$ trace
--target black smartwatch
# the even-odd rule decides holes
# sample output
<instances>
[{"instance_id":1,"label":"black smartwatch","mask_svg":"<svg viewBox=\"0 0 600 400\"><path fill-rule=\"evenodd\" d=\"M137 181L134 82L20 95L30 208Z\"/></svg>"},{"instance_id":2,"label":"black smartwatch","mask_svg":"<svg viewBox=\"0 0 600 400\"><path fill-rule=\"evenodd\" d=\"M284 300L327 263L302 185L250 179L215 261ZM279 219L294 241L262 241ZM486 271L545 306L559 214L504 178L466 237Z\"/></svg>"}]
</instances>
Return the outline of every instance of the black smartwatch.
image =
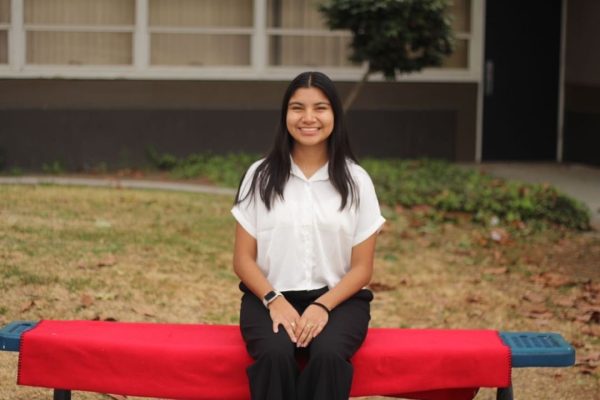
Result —
<instances>
[{"instance_id":1,"label":"black smartwatch","mask_svg":"<svg viewBox=\"0 0 600 400\"><path fill-rule=\"evenodd\" d=\"M263 303L268 309L268 305L278 297L283 295L280 292L275 290L276 291L271 291L266 294L263 298Z\"/></svg>"}]
</instances>

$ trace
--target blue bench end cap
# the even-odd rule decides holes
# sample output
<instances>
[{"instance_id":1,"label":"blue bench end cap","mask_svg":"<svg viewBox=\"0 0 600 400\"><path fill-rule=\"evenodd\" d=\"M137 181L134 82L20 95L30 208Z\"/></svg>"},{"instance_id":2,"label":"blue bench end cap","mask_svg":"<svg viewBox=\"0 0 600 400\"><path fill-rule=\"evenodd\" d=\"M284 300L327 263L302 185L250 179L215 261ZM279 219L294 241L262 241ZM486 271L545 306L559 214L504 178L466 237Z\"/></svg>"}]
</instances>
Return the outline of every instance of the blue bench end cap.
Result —
<instances>
[{"instance_id":1,"label":"blue bench end cap","mask_svg":"<svg viewBox=\"0 0 600 400\"><path fill-rule=\"evenodd\" d=\"M0 350L5 351L13 351L18 352L20 347L20 340L22 333L26 332L36 326L38 322L34 321L15 321L10 323L1 329L0 330Z\"/></svg>"},{"instance_id":2,"label":"blue bench end cap","mask_svg":"<svg viewBox=\"0 0 600 400\"><path fill-rule=\"evenodd\" d=\"M575 365L575 350L572 345L565 340L560 334L554 333L524 332L500 332L500 336L504 343L510 347L511 351L512 367L563 367Z\"/></svg>"}]
</instances>

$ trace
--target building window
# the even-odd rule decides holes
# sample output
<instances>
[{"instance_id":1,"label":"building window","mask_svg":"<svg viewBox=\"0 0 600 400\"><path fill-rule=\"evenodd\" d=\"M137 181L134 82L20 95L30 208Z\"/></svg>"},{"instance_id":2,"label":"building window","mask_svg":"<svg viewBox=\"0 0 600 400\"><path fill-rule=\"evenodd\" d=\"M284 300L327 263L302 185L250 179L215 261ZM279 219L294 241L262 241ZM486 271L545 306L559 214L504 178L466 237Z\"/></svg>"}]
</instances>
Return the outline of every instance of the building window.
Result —
<instances>
[{"instance_id":1,"label":"building window","mask_svg":"<svg viewBox=\"0 0 600 400\"><path fill-rule=\"evenodd\" d=\"M300 69L323 68L335 77L342 76L346 79L359 78L362 73L361 65L350 61L352 34L348 31L329 31L317 6L322 0L0 0L0 77L34 76L155 78L160 79L187 77L210 79L287 79ZM470 81L479 79L482 47L483 7L481 2L470 0L453 0L447 10L453 17L453 27L456 35L455 52L438 68L429 68L420 73L409 75L406 79L426 80L453 79Z\"/></svg>"},{"instance_id":2,"label":"building window","mask_svg":"<svg viewBox=\"0 0 600 400\"><path fill-rule=\"evenodd\" d=\"M133 60L133 41L135 6L135 0L24 0L24 26L26 38L26 64L61 65L131 65Z\"/></svg>"},{"instance_id":3,"label":"building window","mask_svg":"<svg viewBox=\"0 0 600 400\"><path fill-rule=\"evenodd\" d=\"M150 65L191 66L249 66L251 62L251 38L253 31L253 0L149 0Z\"/></svg>"},{"instance_id":4,"label":"building window","mask_svg":"<svg viewBox=\"0 0 600 400\"><path fill-rule=\"evenodd\" d=\"M453 54L446 58L442 64L442 68L448 68L469 69L469 50L471 38L471 0L453 0L449 5L449 12L452 18L452 26L455 36L455 46Z\"/></svg>"},{"instance_id":5,"label":"building window","mask_svg":"<svg viewBox=\"0 0 600 400\"><path fill-rule=\"evenodd\" d=\"M318 2L311 0L267 0L268 64L272 66L351 67L356 65L349 61L351 33L344 31L329 31L317 7Z\"/></svg>"},{"instance_id":6,"label":"building window","mask_svg":"<svg viewBox=\"0 0 600 400\"><path fill-rule=\"evenodd\" d=\"M0 0L0 64L8 64L8 31L10 27L10 17L11 13L10 4L10 0Z\"/></svg>"}]
</instances>

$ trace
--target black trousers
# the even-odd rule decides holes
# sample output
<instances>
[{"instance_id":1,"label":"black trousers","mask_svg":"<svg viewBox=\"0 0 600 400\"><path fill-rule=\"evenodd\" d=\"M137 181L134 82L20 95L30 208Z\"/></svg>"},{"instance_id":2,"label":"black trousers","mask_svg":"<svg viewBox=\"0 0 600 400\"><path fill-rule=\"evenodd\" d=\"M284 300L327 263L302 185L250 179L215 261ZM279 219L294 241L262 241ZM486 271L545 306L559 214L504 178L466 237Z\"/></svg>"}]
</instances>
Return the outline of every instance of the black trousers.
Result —
<instances>
[{"instance_id":1,"label":"black trousers","mask_svg":"<svg viewBox=\"0 0 600 400\"><path fill-rule=\"evenodd\" d=\"M370 316L370 302L374 297L369 290L363 289L331 311L328 323L320 334L312 340L307 348L297 349L282 326L276 334L272 331L272 321L268 311L259 299L241 283L240 288L244 293L242 297L240 315L240 328L249 354L256 361L247 369L252 400L347 400L350 394L353 372L353 368L349 360L358 349L366 337ZM328 290L327 288L308 291L290 291L282 293L301 315L305 308ZM302 370L299 366L295 356L306 357L308 361Z\"/></svg>"}]
</instances>

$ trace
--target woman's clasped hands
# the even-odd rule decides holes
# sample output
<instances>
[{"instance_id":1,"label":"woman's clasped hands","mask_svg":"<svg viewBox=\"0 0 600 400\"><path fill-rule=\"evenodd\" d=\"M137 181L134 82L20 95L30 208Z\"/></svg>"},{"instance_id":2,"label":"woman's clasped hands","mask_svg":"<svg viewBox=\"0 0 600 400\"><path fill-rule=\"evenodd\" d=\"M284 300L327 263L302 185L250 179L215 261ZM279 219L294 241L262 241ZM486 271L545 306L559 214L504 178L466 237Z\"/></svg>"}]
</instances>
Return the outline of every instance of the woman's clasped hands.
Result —
<instances>
[{"instance_id":1,"label":"woman's clasped hands","mask_svg":"<svg viewBox=\"0 0 600 400\"><path fill-rule=\"evenodd\" d=\"M323 309L314 305L309 305L301 316L291 304L282 296L269 303L269 307L270 315L273 322L273 332L278 334L279 325L283 326L291 340L299 347L307 347L312 340L319 334L320 334L326 325L329 317L327 312Z\"/></svg>"}]
</instances>

